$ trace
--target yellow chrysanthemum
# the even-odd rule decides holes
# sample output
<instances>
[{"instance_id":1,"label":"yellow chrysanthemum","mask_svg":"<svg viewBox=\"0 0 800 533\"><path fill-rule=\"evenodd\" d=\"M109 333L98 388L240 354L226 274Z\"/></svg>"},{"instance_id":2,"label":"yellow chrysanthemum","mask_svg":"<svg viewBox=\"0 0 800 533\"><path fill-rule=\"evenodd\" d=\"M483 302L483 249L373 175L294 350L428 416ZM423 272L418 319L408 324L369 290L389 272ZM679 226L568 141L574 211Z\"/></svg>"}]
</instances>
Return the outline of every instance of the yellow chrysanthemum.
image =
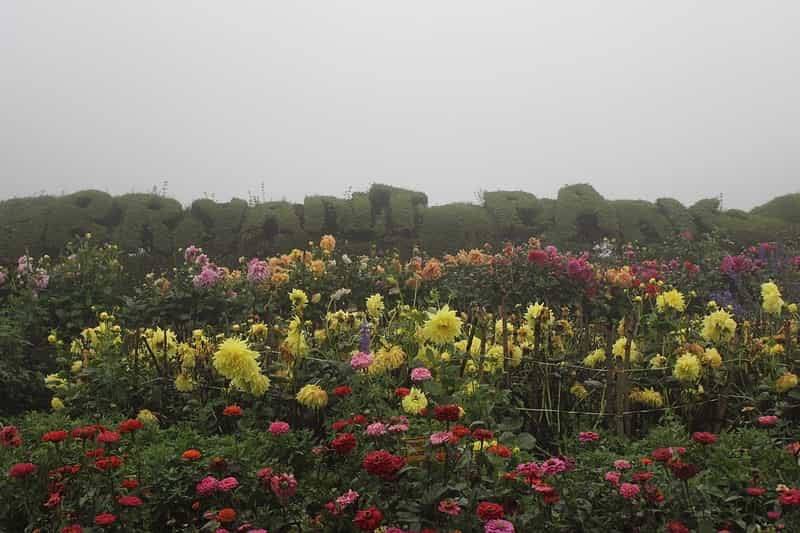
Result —
<instances>
[{"instance_id":1,"label":"yellow chrysanthemum","mask_svg":"<svg viewBox=\"0 0 800 533\"><path fill-rule=\"evenodd\" d=\"M83 366L83 361L81 360L75 360L71 365L70 369L71 373L76 374L80 372L82 370Z\"/></svg>"},{"instance_id":2,"label":"yellow chrysanthemum","mask_svg":"<svg viewBox=\"0 0 800 533\"><path fill-rule=\"evenodd\" d=\"M554 320L553 314L548 307L541 303L537 302L536 303L529 305L525 314L525 318L529 326L534 330L536 322L540 320L540 327L546 327L553 324Z\"/></svg>"},{"instance_id":3,"label":"yellow chrysanthemum","mask_svg":"<svg viewBox=\"0 0 800 533\"><path fill-rule=\"evenodd\" d=\"M179 373L176 377L174 382L176 389L180 392L189 392L195 390L196 385L190 377L183 373Z\"/></svg>"},{"instance_id":4,"label":"yellow chrysanthemum","mask_svg":"<svg viewBox=\"0 0 800 533\"><path fill-rule=\"evenodd\" d=\"M157 423L158 419L155 414L151 411L147 409L141 409L137 415L137 419L146 424L153 423Z\"/></svg>"},{"instance_id":5,"label":"yellow chrysanthemum","mask_svg":"<svg viewBox=\"0 0 800 533\"><path fill-rule=\"evenodd\" d=\"M416 415L420 414L421 411L427 407L428 403L426 395L420 390L415 387L412 387L408 395L405 396L402 401L402 406L405 412Z\"/></svg>"},{"instance_id":6,"label":"yellow chrysanthemum","mask_svg":"<svg viewBox=\"0 0 800 533\"><path fill-rule=\"evenodd\" d=\"M368 368L368 373L373 374L382 374L396 369L403 365L406 360L406 355L402 348L396 344L387 349L382 347L376 353L372 364Z\"/></svg>"},{"instance_id":7,"label":"yellow chrysanthemum","mask_svg":"<svg viewBox=\"0 0 800 533\"><path fill-rule=\"evenodd\" d=\"M463 391L468 396L472 396L480 387L480 383L476 380L470 380L464 384Z\"/></svg>"},{"instance_id":8,"label":"yellow chrysanthemum","mask_svg":"<svg viewBox=\"0 0 800 533\"><path fill-rule=\"evenodd\" d=\"M647 388L643 390L632 390L629 396L631 400L637 403L651 407L658 408L663 406L664 402L663 398L660 392L656 391L652 388Z\"/></svg>"},{"instance_id":9,"label":"yellow chrysanthemum","mask_svg":"<svg viewBox=\"0 0 800 533\"><path fill-rule=\"evenodd\" d=\"M686 382L695 382L700 377L701 367L699 359L694 355L690 353L684 353L676 361L673 371L674 376L681 381Z\"/></svg>"},{"instance_id":10,"label":"yellow chrysanthemum","mask_svg":"<svg viewBox=\"0 0 800 533\"><path fill-rule=\"evenodd\" d=\"M65 406L63 402L60 398L54 396L51 400L51 406L54 411L58 411L64 409Z\"/></svg>"},{"instance_id":11,"label":"yellow chrysanthemum","mask_svg":"<svg viewBox=\"0 0 800 533\"><path fill-rule=\"evenodd\" d=\"M612 352L615 357L622 359L624 359L627 342L627 337L619 337L613 346ZM632 340L631 343L629 358L631 363L639 363L642 359L642 354L636 342Z\"/></svg>"},{"instance_id":12,"label":"yellow chrysanthemum","mask_svg":"<svg viewBox=\"0 0 800 533\"><path fill-rule=\"evenodd\" d=\"M662 313L669 309L672 309L679 312L685 311L686 306L683 294L675 289L659 294L656 299L656 307L658 312Z\"/></svg>"},{"instance_id":13,"label":"yellow chrysanthemum","mask_svg":"<svg viewBox=\"0 0 800 533\"><path fill-rule=\"evenodd\" d=\"M251 325L249 332L250 336L254 338L261 339L266 338L268 331L268 326L262 322L258 322Z\"/></svg>"},{"instance_id":14,"label":"yellow chrysanthemum","mask_svg":"<svg viewBox=\"0 0 800 533\"><path fill-rule=\"evenodd\" d=\"M425 338L432 342L441 344L451 342L459 335L461 331L462 321L457 315L455 311L450 309L446 304L443 308L430 315L428 321L424 324L422 332Z\"/></svg>"},{"instance_id":15,"label":"yellow chrysanthemum","mask_svg":"<svg viewBox=\"0 0 800 533\"><path fill-rule=\"evenodd\" d=\"M294 309L298 312L302 311L308 303L308 296L303 290L299 289L293 289L289 294L289 299Z\"/></svg>"},{"instance_id":16,"label":"yellow chrysanthemum","mask_svg":"<svg viewBox=\"0 0 800 533\"><path fill-rule=\"evenodd\" d=\"M288 329L287 336L284 342L284 346L290 353L296 357L302 357L308 354L309 348L304 331L303 331L301 319L296 315L289 324Z\"/></svg>"},{"instance_id":17,"label":"yellow chrysanthemum","mask_svg":"<svg viewBox=\"0 0 800 533\"><path fill-rule=\"evenodd\" d=\"M774 314L780 314L784 303L781 297L780 291L777 285L772 282L768 282L761 285L762 307L767 313Z\"/></svg>"},{"instance_id":18,"label":"yellow chrysanthemum","mask_svg":"<svg viewBox=\"0 0 800 533\"><path fill-rule=\"evenodd\" d=\"M588 397L589 393L584 385L580 383L574 383L570 389L570 393L577 398L582 400Z\"/></svg>"},{"instance_id":19,"label":"yellow chrysanthemum","mask_svg":"<svg viewBox=\"0 0 800 533\"><path fill-rule=\"evenodd\" d=\"M50 390L54 390L66 387L67 383L65 379L61 377L57 374L48 374L44 379L45 386Z\"/></svg>"},{"instance_id":20,"label":"yellow chrysanthemum","mask_svg":"<svg viewBox=\"0 0 800 533\"><path fill-rule=\"evenodd\" d=\"M667 363L667 358L660 354L657 354L651 358L649 364L650 368L665 368Z\"/></svg>"},{"instance_id":21,"label":"yellow chrysanthemum","mask_svg":"<svg viewBox=\"0 0 800 533\"><path fill-rule=\"evenodd\" d=\"M383 312L385 307L382 295L378 294L373 294L366 299L366 308L368 313L371 318L375 319L379 319Z\"/></svg>"},{"instance_id":22,"label":"yellow chrysanthemum","mask_svg":"<svg viewBox=\"0 0 800 533\"><path fill-rule=\"evenodd\" d=\"M316 384L307 384L298 391L296 398L298 402L306 407L317 409L324 407L328 402L328 396L326 391Z\"/></svg>"},{"instance_id":23,"label":"yellow chrysanthemum","mask_svg":"<svg viewBox=\"0 0 800 533\"><path fill-rule=\"evenodd\" d=\"M790 372L786 372L777 379L775 385L777 391L782 393L794 388L798 385L798 376L795 374Z\"/></svg>"},{"instance_id":24,"label":"yellow chrysanthemum","mask_svg":"<svg viewBox=\"0 0 800 533\"><path fill-rule=\"evenodd\" d=\"M259 373L247 377L247 379L235 379L230 382L232 386L237 389L257 397L263 396L269 388L271 383L267 376Z\"/></svg>"},{"instance_id":25,"label":"yellow chrysanthemum","mask_svg":"<svg viewBox=\"0 0 800 533\"><path fill-rule=\"evenodd\" d=\"M733 338L737 325L731 314L724 310L717 310L704 317L701 335L706 340L714 342L727 342Z\"/></svg>"},{"instance_id":26,"label":"yellow chrysanthemum","mask_svg":"<svg viewBox=\"0 0 800 533\"><path fill-rule=\"evenodd\" d=\"M703 362L713 368L720 368L722 364L722 358L720 354L717 349L712 347L705 350L703 356Z\"/></svg>"},{"instance_id":27,"label":"yellow chrysanthemum","mask_svg":"<svg viewBox=\"0 0 800 533\"><path fill-rule=\"evenodd\" d=\"M602 365L606 361L606 356L605 349L601 348L597 348L592 352L585 357L582 364L588 367L596 368Z\"/></svg>"}]
</instances>

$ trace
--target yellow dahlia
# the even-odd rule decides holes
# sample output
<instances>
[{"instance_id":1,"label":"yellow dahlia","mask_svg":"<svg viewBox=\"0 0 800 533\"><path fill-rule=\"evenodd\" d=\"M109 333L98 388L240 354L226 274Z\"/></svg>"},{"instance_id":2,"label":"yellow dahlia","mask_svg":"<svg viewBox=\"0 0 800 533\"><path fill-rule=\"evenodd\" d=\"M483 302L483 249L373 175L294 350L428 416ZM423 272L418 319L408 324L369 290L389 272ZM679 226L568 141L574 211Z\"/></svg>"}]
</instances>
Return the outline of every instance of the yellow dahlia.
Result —
<instances>
[{"instance_id":1,"label":"yellow dahlia","mask_svg":"<svg viewBox=\"0 0 800 533\"><path fill-rule=\"evenodd\" d=\"M727 342L733 338L737 325L731 314L724 310L718 310L709 314L704 317L701 335L705 340L716 342Z\"/></svg>"},{"instance_id":2,"label":"yellow dahlia","mask_svg":"<svg viewBox=\"0 0 800 533\"><path fill-rule=\"evenodd\" d=\"M328 402L328 396L325 390L315 384L307 384L298 391L296 398L298 402L306 407L316 409L324 407Z\"/></svg>"},{"instance_id":3,"label":"yellow dahlia","mask_svg":"<svg viewBox=\"0 0 800 533\"><path fill-rule=\"evenodd\" d=\"M446 343L451 342L460 334L461 330L462 322L454 310L450 310L449 306L446 305L435 313L429 315L428 321L424 324L422 332L424 337L434 343Z\"/></svg>"},{"instance_id":4,"label":"yellow dahlia","mask_svg":"<svg viewBox=\"0 0 800 533\"><path fill-rule=\"evenodd\" d=\"M775 384L777 392L785 392L797 386L798 382L798 376L795 374L790 372L786 372L777 379Z\"/></svg>"},{"instance_id":5,"label":"yellow dahlia","mask_svg":"<svg viewBox=\"0 0 800 533\"><path fill-rule=\"evenodd\" d=\"M383 312L385 307L382 295L378 294L373 294L366 299L366 308L368 313L371 318L375 319L379 319Z\"/></svg>"},{"instance_id":6,"label":"yellow dahlia","mask_svg":"<svg viewBox=\"0 0 800 533\"><path fill-rule=\"evenodd\" d=\"M676 361L673 371L674 376L681 381L686 382L693 382L700 378L701 367L699 359L694 355L690 353L684 353Z\"/></svg>"},{"instance_id":7,"label":"yellow dahlia","mask_svg":"<svg viewBox=\"0 0 800 533\"><path fill-rule=\"evenodd\" d=\"M722 358L720 354L717 349L712 347L705 350L703 356L703 363L707 364L711 367L716 369L721 367L722 363Z\"/></svg>"},{"instance_id":8,"label":"yellow dahlia","mask_svg":"<svg viewBox=\"0 0 800 533\"><path fill-rule=\"evenodd\" d=\"M780 314L784 303L781 297L780 291L777 285L772 282L768 282L761 285L762 307L765 311L771 314Z\"/></svg>"},{"instance_id":9,"label":"yellow dahlia","mask_svg":"<svg viewBox=\"0 0 800 533\"><path fill-rule=\"evenodd\" d=\"M427 396L422 391L415 387L412 387L409 393L402 399L402 406L405 412L416 415L420 414L422 410L426 408L428 404Z\"/></svg>"},{"instance_id":10,"label":"yellow dahlia","mask_svg":"<svg viewBox=\"0 0 800 533\"><path fill-rule=\"evenodd\" d=\"M656 307L658 312L662 313L669 309L673 309L679 312L685 311L686 306L683 294L675 289L659 294L656 299Z\"/></svg>"}]
</instances>

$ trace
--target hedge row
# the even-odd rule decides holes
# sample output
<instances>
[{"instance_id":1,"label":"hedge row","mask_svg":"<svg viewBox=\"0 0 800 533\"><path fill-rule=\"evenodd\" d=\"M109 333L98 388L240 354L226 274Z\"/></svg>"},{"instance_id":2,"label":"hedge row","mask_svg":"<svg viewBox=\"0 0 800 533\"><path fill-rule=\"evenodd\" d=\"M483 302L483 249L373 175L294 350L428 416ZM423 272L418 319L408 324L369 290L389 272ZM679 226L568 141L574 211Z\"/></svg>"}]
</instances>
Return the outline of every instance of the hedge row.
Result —
<instances>
[{"instance_id":1,"label":"hedge row","mask_svg":"<svg viewBox=\"0 0 800 533\"><path fill-rule=\"evenodd\" d=\"M144 250L156 256L170 257L176 248L192 243L202 246L216 257L230 260L242 255L263 255L301 246L327 232L335 235L355 251L367 250L373 245L408 250L417 243L429 252L436 253L474 247L488 241L519 240L535 235L565 247L585 247L605 237L654 245L686 229L694 233L716 231L739 243L797 237L800 224L800 194L781 196L748 212L737 210L721 210L717 199L703 199L688 208L673 198L659 198L655 203L638 200L607 200L587 183L563 187L554 201L521 191L485 192L482 205L458 203L428 207L426 194L384 185L374 185L366 192L354 193L349 200L330 196L307 196L302 204L269 202L252 205L238 198L222 204L208 199L195 200L186 210L176 200L152 194L128 194L114 197L103 192L90 190L59 197L49 196L10 199L0 203L0 257L11 258L23 253L57 253L68 240L91 231L98 239L112 241L131 252Z\"/></svg>"}]
</instances>

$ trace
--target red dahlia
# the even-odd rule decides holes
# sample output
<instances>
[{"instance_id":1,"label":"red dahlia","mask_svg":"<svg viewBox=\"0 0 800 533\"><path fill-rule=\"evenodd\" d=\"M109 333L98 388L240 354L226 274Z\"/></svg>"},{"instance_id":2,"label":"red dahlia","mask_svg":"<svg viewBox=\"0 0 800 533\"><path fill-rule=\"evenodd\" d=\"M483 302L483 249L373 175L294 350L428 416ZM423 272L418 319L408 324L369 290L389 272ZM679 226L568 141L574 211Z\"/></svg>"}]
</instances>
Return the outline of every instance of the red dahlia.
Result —
<instances>
[{"instance_id":1,"label":"red dahlia","mask_svg":"<svg viewBox=\"0 0 800 533\"><path fill-rule=\"evenodd\" d=\"M17 463L12 466L9 470L8 475L15 478L23 478L28 476L35 472L37 466L32 463Z\"/></svg>"}]
</instances>

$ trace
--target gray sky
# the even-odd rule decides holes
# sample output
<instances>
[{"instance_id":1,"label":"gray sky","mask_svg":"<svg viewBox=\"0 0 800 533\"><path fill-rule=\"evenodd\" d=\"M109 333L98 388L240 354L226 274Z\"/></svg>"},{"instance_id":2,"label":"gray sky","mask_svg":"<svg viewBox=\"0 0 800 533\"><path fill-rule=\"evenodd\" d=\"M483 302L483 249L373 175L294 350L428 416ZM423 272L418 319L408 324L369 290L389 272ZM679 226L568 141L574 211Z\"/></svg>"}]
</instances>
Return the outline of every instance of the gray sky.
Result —
<instances>
[{"instance_id":1,"label":"gray sky","mask_svg":"<svg viewBox=\"0 0 800 533\"><path fill-rule=\"evenodd\" d=\"M800 2L713 0L545 2L372 0L362 1L76 1L0 0L0 196L99 188L114 193L148 190L166 178L169 194L185 202L208 193L221 200L257 191L264 181L267 197L299 201L309 193L343 195L348 187L362 191L372 182L384 182L427 192L431 204L473 200L480 189L521 189L552 198L563 184L590 181L606 198L655 198L669 195L688 203L724 192L725 207L749 208L779 194L800 191L800 30Z\"/></svg>"}]
</instances>

